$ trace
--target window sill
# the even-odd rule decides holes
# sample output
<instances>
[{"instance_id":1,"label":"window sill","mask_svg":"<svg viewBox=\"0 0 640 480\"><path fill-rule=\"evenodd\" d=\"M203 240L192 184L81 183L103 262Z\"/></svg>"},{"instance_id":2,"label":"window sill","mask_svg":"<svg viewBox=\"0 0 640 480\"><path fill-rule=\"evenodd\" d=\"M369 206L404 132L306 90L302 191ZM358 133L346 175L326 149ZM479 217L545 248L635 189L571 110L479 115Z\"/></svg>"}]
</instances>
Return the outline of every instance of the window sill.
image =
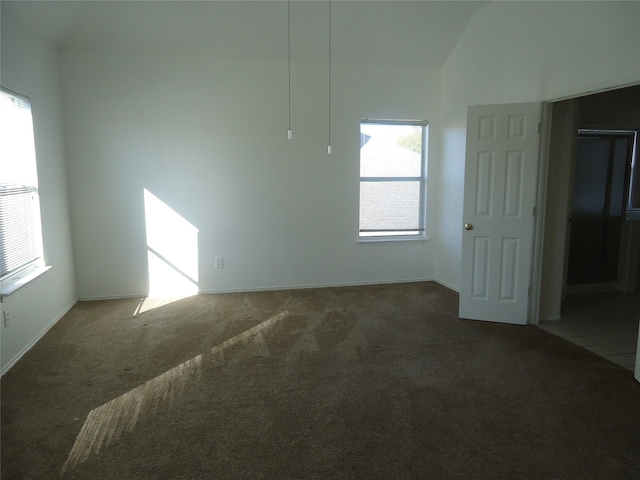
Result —
<instances>
[{"instance_id":1,"label":"window sill","mask_svg":"<svg viewBox=\"0 0 640 480\"><path fill-rule=\"evenodd\" d=\"M49 270L52 266L43 266L39 267L34 267L20 272L4 280L0 284L0 303L5 301L10 296L30 283L42 275Z\"/></svg>"},{"instance_id":2,"label":"window sill","mask_svg":"<svg viewBox=\"0 0 640 480\"><path fill-rule=\"evenodd\" d=\"M424 242L432 240L430 237L422 236L398 236L396 237L358 237L358 244L391 243L418 242Z\"/></svg>"}]
</instances>

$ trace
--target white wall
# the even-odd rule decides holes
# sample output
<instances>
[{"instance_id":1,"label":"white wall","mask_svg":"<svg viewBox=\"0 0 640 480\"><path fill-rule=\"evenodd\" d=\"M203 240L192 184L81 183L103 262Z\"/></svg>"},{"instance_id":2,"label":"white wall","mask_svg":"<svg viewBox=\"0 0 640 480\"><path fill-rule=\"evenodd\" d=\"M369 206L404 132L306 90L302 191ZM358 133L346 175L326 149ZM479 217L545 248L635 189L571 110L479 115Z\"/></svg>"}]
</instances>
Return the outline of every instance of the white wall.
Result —
<instances>
[{"instance_id":1,"label":"white wall","mask_svg":"<svg viewBox=\"0 0 640 480\"><path fill-rule=\"evenodd\" d=\"M285 36L282 61L253 59L243 53L248 45L228 44L222 55L180 55L169 52L101 51L68 48L60 51L70 185L71 213L79 298L146 295L148 287L147 254L143 189L150 191L198 229L198 284L201 292L433 279L434 267L432 242L361 245L357 242L358 215L359 121L362 117L428 119L437 134L440 111L440 71L412 65L379 66L337 63L333 67L331 136L333 155L327 156L328 132L327 62L316 60L305 62L305 47L317 56L317 43L295 42L296 60L292 66L292 103L293 141L287 141L287 72ZM317 4L296 15L297 32L318 25ZM429 218L433 216L435 184L430 180ZM402 45L398 48L414 48L416 59L424 53L423 45ZM334 31L334 45L349 41L338 31ZM430 144L430 156L438 157L438 140ZM214 269L215 257L224 257L224 269Z\"/></svg>"},{"instance_id":2,"label":"white wall","mask_svg":"<svg viewBox=\"0 0 640 480\"><path fill-rule=\"evenodd\" d=\"M5 87L30 97L32 106L40 193L45 262L53 267L42 276L7 299L0 306L10 312L11 321L8 327L1 326L1 363L3 372L58 319L76 302L74 281L64 148L62 129L58 74L55 50L22 27L18 27L11 17L3 12L1 30L1 83Z\"/></svg>"},{"instance_id":3,"label":"white wall","mask_svg":"<svg viewBox=\"0 0 640 480\"><path fill-rule=\"evenodd\" d=\"M604 2L493 2L481 7L470 21L444 67L442 78L442 121L443 127L442 160L438 170L438 239L436 247L436 279L457 289L460 284L460 266L466 118L467 105L554 100L586 92L640 81L640 2Z\"/></svg>"}]
</instances>

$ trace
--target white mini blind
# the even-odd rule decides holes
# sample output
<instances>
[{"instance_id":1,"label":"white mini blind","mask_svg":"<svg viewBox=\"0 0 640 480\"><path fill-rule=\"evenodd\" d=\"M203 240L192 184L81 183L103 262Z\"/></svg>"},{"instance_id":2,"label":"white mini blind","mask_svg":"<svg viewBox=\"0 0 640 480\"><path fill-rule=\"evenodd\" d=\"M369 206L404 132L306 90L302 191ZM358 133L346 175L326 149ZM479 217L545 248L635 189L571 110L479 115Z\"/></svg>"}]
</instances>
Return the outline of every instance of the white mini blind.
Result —
<instances>
[{"instance_id":1,"label":"white mini blind","mask_svg":"<svg viewBox=\"0 0 640 480\"><path fill-rule=\"evenodd\" d=\"M34 221L37 217L38 200L37 191L34 187L19 186L11 188L0 186L0 278L19 270L37 260L40 256L37 241L38 230Z\"/></svg>"},{"instance_id":2,"label":"white mini blind","mask_svg":"<svg viewBox=\"0 0 640 480\"><path fill-rule=\"evenodd\" d=\"M28 98L4 89L0 89L0 279L8 277L28 266L42 259L42 242L34 136L30 102Z\"/></svg>"}]
</instances>

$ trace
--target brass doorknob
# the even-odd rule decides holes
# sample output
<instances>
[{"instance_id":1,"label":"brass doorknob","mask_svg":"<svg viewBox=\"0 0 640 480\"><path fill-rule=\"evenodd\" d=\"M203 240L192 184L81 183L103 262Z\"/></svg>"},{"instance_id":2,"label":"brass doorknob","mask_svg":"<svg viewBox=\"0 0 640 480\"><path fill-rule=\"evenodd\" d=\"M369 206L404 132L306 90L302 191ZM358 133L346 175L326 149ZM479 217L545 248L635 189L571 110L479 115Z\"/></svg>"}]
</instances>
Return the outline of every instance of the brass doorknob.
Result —
<instances>
[{"instance_id":1,"label":"brass doorknob","mask_svg":"<svg viewBox=\"0 0 640 480\"><path fill-rule=\"evenodd\" d=\"M474 228L472 224L468 223L467 222L464 226L465 230L472 230Z\"/></svg>"}]
</instances>

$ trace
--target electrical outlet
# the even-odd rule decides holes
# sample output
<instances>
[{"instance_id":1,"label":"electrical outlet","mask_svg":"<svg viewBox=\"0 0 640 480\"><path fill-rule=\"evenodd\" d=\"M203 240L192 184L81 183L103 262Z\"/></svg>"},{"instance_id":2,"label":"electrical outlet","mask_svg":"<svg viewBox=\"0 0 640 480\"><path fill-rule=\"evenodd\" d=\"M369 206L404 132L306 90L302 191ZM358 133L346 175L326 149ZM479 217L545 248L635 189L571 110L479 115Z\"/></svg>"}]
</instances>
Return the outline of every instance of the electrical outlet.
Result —
<instances>
[{"instance_id":1,"label":"electrical outlet","mask_svg":"<svg viewBox=\"0 0 640 480\"><path fill-rule=\"evenodd\" d=\"M215 260L215 269L222 269L223 267L223 257L216 257Z\"/></svg>"},{"instance_id":2,"label":"electrical outlet","mask_svg":"<svg viewBox=\"0 0 640 480\"><path fill-rule=\"evenodd\" d=\"M4 310L3 312L3 316L4 326L5 328L9 326L10 322L10 315L8 310Z\"/></svg>"}]
</instances>

